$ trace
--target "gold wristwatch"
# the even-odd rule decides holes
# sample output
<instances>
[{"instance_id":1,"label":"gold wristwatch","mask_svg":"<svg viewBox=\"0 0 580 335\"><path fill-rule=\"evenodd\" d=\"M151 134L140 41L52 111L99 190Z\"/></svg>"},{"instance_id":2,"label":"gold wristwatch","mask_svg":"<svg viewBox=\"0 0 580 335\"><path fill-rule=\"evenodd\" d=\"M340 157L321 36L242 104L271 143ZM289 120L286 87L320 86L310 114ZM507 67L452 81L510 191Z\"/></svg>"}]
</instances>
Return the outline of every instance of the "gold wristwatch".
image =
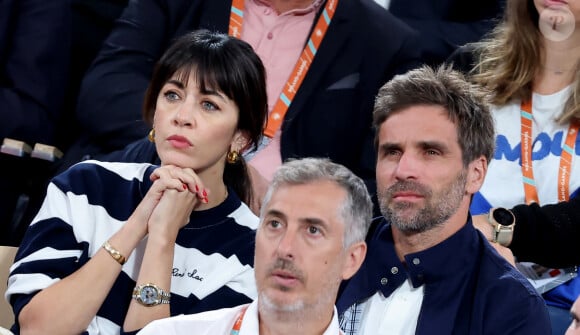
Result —
<instances>
[{"instance_id":1,"label":"gold wristwatch","mask_svg":"<svg viewBox=\"0 0 580 335\"><path fill-rule=\"evenodd\" d=\"M509 210L501 207L491 209L488 215L488 221L492 227L492 241L496 242L505 247L509 246L512 240L515 224L515 217L513 213Z\"/></svg>"}]
</instances>

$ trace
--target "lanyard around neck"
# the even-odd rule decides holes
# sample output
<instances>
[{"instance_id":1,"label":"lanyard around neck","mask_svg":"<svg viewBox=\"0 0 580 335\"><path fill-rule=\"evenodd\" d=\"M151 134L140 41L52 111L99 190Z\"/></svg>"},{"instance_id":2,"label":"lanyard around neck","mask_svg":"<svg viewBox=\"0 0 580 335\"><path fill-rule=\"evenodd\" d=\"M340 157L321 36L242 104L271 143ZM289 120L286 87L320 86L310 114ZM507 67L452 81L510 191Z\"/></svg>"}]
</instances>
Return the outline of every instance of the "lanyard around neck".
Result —
<instances>
[{"instance_id":1,"label":"lanyard around neck","mask_svg":"<svg viewBox=\"0 0 580 335\"><path fill-rule=\"evenodd\" d=\"M236 320L233 325L231 330L230 335L239 335L239 334L245 313L247 310L248 306L244 306L240 311ZM339 335L341 335L343 334L339 329Z\"/></svg>"},{"instance_id":2,"label":"lanyard around neck","mask_svg":"<svg viewBox=\"0 0 580 335\"><path fill-rule=\"evenodd\" d=\"M249 306L244 306L239 313L239 314L231 330L230 335L238 335L241 328L243 318L248 307Z\"/></svg>"},{"instance_id":3,"label":"lanyard around neck","mask_svg":"<svg viewBox=\"0 0 580 335\"><path fill-rule=\"evenodd\" d=\"M533 138L532 129L533 125L532 114L532 100L521 102L521 166L523 178L525 197L526 204L534 203L539 203L537 189L533 174L532 155ZM565 142L562 148L559 167L557 185L558 183L558 198L560 202L569 200L569 185L570 181L571 167L577 135L580 125L577 121L572 121L567 131Z\"/></svg>"},{"instance_id":4,"label":"lanyard around neck","mask_svg":"<svg viewBox=\"0 0 580 335\"><path fill-rule=\"evenodd\" d=\"M286 113L305 77L317 51L326 33L334 15L338 4L338 0L327 0L324 8L290 76L274 106L269 116L266 129L264 131L265 136L272 138L280 127L284 119ZM229 28L229 35L240 38L243 24L244 0L232 0Z\"/></svg>"}]
</instances>

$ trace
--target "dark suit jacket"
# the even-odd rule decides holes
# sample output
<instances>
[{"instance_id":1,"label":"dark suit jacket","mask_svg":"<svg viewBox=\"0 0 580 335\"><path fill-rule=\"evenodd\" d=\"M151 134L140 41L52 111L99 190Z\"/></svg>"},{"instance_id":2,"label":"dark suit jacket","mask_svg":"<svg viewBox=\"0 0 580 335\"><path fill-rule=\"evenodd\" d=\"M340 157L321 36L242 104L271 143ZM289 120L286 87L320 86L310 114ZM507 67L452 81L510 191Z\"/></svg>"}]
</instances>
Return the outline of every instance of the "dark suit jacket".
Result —
<instances>
[{"instance_id":1,"label":"dark suit jacket","mask_svg":"<svg viewBox=\"0 0 580 335\"><path fill-rule=\"evenodd\" d=\"M429 64L435 64L442 63L458 47L470 42L479 41L486 33L490 31L501 17L505 6L505 0L482 0L476 1L454 0L392 0L388 10L420 33L420 44L422 48L422 60Z\"/></svg>"},{"instance_id":2,"label":"dark suit jacket","mask_svg":"<svg viewBox=\"0 0 580 335\"><path fill-rule=\"evenodd\" d=\"M306 77L286 115L282 128L281 153L283 160L293 157L323 156L345 165L367 180L374 180L374 156L371 117L374 98L380 86L394 75L416 66L419 52L413 31L371 0L341 0L334 18ZM77 113L87 135L88 149L82 147L72 160L77 160L84 154L94 155L118 149L144 136L149 128L140 120L143 96L155 62L175 37L197 28L227 32L231 1L199 0L137 0L130 3L83 81ZM139 162L143 157L131 157Z\"/></svg>"},{"instance_id":3,"label":"dark suit jacket","mask_svg":"<svg viewBox=\"0 0 580 335\"><path fill-rule=\"evenodd\" d=\"M0 127L0 142L6 137L27 142L32 145L38 142L53 145L54 126L63 104L67 80L70 44L70 13L67 1L59 0L52 1L32 0L0 0L0 119L3 123Z\"/></svg>"},{"instance_id":4,"label":"dark suit jacket","mask_svg":"<svg viewBox=\"0 0 580 335\"><path fill-rule=\"evenodd\" d=\"M1 0L0 5L0 144L6 137L26 142L32 147L35 143L54 144L55 127L63 106L68 77L68 70L70 47L70 11L68 0ZM44 181L49 170L47 162L27 157L18 157L0 153L0 164L2 171L0 178L0 245L18 245L23 231L16 232L20 213L14 209L24 207L26 202L18 202L22 193L31 196L39 184L45 189Z\"/></svg>"}]
</instances>

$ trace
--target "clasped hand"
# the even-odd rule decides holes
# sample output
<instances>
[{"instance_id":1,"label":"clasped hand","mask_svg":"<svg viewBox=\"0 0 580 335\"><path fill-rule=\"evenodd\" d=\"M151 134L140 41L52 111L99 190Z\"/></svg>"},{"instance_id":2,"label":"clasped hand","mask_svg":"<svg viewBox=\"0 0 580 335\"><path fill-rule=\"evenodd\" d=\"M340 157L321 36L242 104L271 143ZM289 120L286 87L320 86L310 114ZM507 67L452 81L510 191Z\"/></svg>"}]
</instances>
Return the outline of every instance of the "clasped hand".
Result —
<instances>
[{"instance_id":1,"label":"clasped hand","mask_svg":"<svg viewBox=\"0 0 580 335\"><path fill-rule=\"evenodd\" d=\"M158 168L149 176L153 184L133 214L136 220L142 224L143 236L146 234L164 237L175 240L178 230L188 223L190 215L193 209L201 203L207 203L208 190L204 186L202 181L192 169L188 168L182 168L170 165L166 165Z\"/></svg>"}]
</instances>

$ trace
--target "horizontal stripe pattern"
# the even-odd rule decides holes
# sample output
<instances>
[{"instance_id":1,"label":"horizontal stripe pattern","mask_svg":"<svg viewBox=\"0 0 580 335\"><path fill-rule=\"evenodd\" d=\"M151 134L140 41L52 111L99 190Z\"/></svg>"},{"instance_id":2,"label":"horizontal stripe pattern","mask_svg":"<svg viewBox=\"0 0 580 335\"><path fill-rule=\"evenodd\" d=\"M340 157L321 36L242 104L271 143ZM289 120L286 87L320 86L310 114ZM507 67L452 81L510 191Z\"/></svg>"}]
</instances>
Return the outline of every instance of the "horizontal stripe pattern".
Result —
<instances>
[{"instance_id":1,"label":"horizontal stripe pattern","mask_svg":"<svg viewBox=\"0 0 580 335\"><path fill-rule=\"evenodd\" d=\"M87 161L78 164L55 178L48 187L47 196L41 209L26 233L11 270L6 294L17 316L23 307L39 291L73 273L89 261L107 239L122 227L148 190L151 185L149 177L156 167L149 164L121 163L110 163ZM205 211L193 212L187 225L179 232L176 243L171 289L172 297L171 314L194 313L216 308L230 307L249 302L257 297L254 278L253 263L255 230L260 220L239 199L230 188L228 198L219 206ZM146 244L145 238L137 247L128 259L108 296L87 330L87 334L118 334L127 310Z\"/></svg>"}]
</instances>

